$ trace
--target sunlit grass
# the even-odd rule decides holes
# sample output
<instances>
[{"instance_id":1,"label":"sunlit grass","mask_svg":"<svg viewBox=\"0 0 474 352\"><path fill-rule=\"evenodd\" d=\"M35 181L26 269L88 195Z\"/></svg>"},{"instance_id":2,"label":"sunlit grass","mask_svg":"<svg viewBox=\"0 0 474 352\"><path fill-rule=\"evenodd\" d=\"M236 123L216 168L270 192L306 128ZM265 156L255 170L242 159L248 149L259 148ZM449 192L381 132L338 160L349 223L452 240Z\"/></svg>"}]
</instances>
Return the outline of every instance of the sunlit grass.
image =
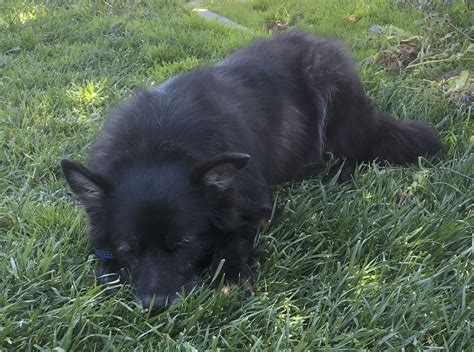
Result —
<instances>
[{"instance_id":1,"label":"sunlit grass","mask_svg":"<svg viewBox=\"0 0 474 352\"><path fill-rule=\"evenodd\" d=\"M156 2L99 4L51 2L46 6L12 0L0 12L0 140L3 146L0 161L0 340L1 350L251 350L472 350L472 266L473 200L472 176L474 168L473 148L472 103L465 98L473 68L469 60L468 15L461 0L450 6L443 2L429 15L429 8L418 12L409 0L401 7L394 1L341 1L297 0L213 1L211 8L251 28L240 30L205 21L179 2L165 0ZM227 294L209 289L210 276L204 275L202 284L180 304L154 316L134 303L130 287L116 284L106 289L95 285L93 270L96 260L88 244L86 221L76 202L71 198L59 167L59 160L67 155L84 161L89 146L111 108L139 87L148 87L201 64L214 63L232 51L251 42L255 37L268 35L264 25L267 21L282 21L311 31L344 39L359 62L365 85L376 106L397 116L432 122L440 132L447 149L441 160L420 160L417 165L402 168L368 165L357 172L354 181L344 186L317 176L301 183L282 186L275 190L276 203L282 213L273 226L266 226L258 237L265 250L253 268L256 294L248 300L242 290L232 290ZM445 61L420 65L393 75L376 58L382 51L394 49L393 37L370 31L371 25L394 26L418 38L412 44L426 49L415 64L441 58ZM438 77L457 69L460 73L442 81ZM463 70L469 73L467 82L462 76ZM441 20L448 14L449 22Z\"/></svg>"},{"instance_id":2,"label":"sunlit grass","mask_svg":"<svg viewBox=\"0 0 474 352\"><path fill-rule=\"evenodd\" d=\"M92 81L87 82L82 86L77 85L73 83L73 87L68 91L69 95L72 99L80 104L85 105L97 105L104 100L104 98L101 93L106 82L105 81L99 82L94 82L94 80L90 80Z\"/></svg>"}]
</instances>

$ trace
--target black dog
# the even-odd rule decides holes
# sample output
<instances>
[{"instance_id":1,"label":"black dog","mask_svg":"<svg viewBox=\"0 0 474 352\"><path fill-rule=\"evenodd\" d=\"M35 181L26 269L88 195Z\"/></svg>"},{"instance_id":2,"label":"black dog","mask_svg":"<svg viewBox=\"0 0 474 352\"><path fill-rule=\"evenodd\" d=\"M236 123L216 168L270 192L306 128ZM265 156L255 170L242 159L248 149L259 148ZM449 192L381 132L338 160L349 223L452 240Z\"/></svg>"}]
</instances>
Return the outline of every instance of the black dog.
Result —
<instances>
[{"instance_id":1,"label":"black dog","mask_svg":"<svg viewBox=\"0 0 474 352\"><path fill-rule=\"evenodd\" d=\"M417 161L418 156L436 155L442 148L437 132L418 122L396 120L387 114L376 111L365 93L353 61L339 41L316 37L300 32L289 32L256 43L233 54L217 65L178 75L158 87L140 93L128 100L111 115L93 145L87 169L69 158L62 161L62 168L72 190L79 198L88 215L92 244L103 259L101 274L116 272L123 266L130 272L139 301L146 307L153 302L158 307L178 301L178 293L192 288L203 269L210 266L215 270L224 258L221 273L230 284L249 279L248 261L260 221L268 216L272 205L270 186L304 177L325 163L324 156L328 152L346 160L342 178L348 178L357 162L377 160L400 164Z\"/></svg>"}]
</instances>

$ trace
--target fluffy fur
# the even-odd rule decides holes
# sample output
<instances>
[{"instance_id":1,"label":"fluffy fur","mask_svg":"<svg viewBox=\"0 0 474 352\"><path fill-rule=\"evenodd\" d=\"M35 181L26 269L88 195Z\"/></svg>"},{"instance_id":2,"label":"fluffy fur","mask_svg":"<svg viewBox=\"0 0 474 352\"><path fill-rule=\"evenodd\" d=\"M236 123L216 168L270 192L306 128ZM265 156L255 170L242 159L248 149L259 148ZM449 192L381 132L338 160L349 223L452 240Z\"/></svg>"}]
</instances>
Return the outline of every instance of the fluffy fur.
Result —
<instances>
[{"instance_id":1,"label":"fluffy fur","mask_svg":"<svg viewBox=\"0 0 474 352\"><path fill-rule=\"evenodd\" d=\"M103 260L100 274L115 272L122 266L128 268L139 300L145 305L163 306L178 300L177 292L193 287L201 271L210 265L214 271L224 258L222 272L228 282L237 283L250 278L248 264L259 222L269 214L272 204L270 186L302 178L325 163L324 156L328 152L345 160L349 168L342 175L349 178L355 163L373 160L387 161L394 164L403 164L416 161L418 157L434 155L442 149L437 133L422 123L398 120L375 109L364 91L353 61L342 44L337 40L317 37L301 32L288 32L253 44L231 55L215 66L204 67L176 76L158 87L141 92L126 101L112 113L92 147L87 168L69 159L61 161L64 173L71 188L80 200L89 218L92 246L111 250L117 260Z\"/></svg>"}]
</instances>

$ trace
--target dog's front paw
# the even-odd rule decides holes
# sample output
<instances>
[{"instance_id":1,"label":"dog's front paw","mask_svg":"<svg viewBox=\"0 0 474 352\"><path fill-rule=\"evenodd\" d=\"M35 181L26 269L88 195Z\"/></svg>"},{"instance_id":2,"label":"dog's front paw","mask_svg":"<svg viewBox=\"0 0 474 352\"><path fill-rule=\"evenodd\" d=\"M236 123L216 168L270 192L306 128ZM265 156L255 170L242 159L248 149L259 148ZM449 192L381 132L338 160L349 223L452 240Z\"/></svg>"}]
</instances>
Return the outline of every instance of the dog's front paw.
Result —
<instances>
[{"instance_id":1,"label":"dog's front paw","mask_svg":"<svg viewBox=\"0 0 474 352\"><path fill-rule=\"evenodd\" d=\"M234 234L234 237L230 236L227 241L221 243L216 249L212 260L211 269L213 276L212 285L217 289L224 287L224 291L229 292L230 288L234 286L241 286L247 290L249 297L253 292L253 283L251 279L251 274L249 266L249 262L253 248L253 240L251 241L247 235L249 233L257 233L255 229L248 230L247 228L243 228L239 233Z\"/></svg>"},{"instance_id":2,"label":"dog's front paw","mask_svg":"<svg viewBox=\"0 0 474 352\"><path fill-rule=\"evenodd\" d=\"M116 260L101 260L97 267L95 271L96 283L99 285L107 285L113 283L121 283L126 281L120 265Z\"/></svg>"},{"instance_id":3,"label":"dog's front paw","mask_svg":"<svg viewBox=\"0 0 474 352\"><path fill-rule=\"evenodd\" d=\"M225 260L221 260L219 264L215 263L212 268L213 276L212 285L216 290L220 289L224 294L228 294L232 289L239 288L245 290L245 295L248 299L254 292L254 285L250 275L250 271L247 265L228 265L232 263L225 264Z\"/></svg>"},{"instance_id":4,"label":"dog's front paw","mask_svg":"<svg viewBox=\"0 0 474 352\"><path fill-rule=\"evenodd\" d=\"M255 292L253 283L251 279L249 278L244 282L240 285L234 284L226 284L222 287L221 292L227 295L228 294L234 289L237 288L243 289L245 293L245 298L250 298L254 293Z\"/></svg>"}]
</instances>

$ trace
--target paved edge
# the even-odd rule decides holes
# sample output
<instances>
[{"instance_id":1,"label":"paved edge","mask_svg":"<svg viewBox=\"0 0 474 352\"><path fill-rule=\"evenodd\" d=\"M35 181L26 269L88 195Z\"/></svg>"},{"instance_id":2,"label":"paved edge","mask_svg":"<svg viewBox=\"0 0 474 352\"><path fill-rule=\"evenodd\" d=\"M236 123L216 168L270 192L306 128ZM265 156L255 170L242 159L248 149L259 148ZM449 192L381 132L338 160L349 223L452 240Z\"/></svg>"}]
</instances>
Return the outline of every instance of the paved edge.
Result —
<instances>
[{"instance_id":1,"label":"paved edge","mask_svg":"<svg viewBox=\"0 0 474 352\"><path fill-rule=\"evenodd\" d=\"M208 20L217 20L218 22L238 28L243 29L248 29L248 28L238 23L218 14L214 12L208 10L204 8L200 8L199 5L200 5L199 1L194 1L186 3L188 6L193 7L192 11L197 13L200 16Z\"/></svg>"}]
</instances>

